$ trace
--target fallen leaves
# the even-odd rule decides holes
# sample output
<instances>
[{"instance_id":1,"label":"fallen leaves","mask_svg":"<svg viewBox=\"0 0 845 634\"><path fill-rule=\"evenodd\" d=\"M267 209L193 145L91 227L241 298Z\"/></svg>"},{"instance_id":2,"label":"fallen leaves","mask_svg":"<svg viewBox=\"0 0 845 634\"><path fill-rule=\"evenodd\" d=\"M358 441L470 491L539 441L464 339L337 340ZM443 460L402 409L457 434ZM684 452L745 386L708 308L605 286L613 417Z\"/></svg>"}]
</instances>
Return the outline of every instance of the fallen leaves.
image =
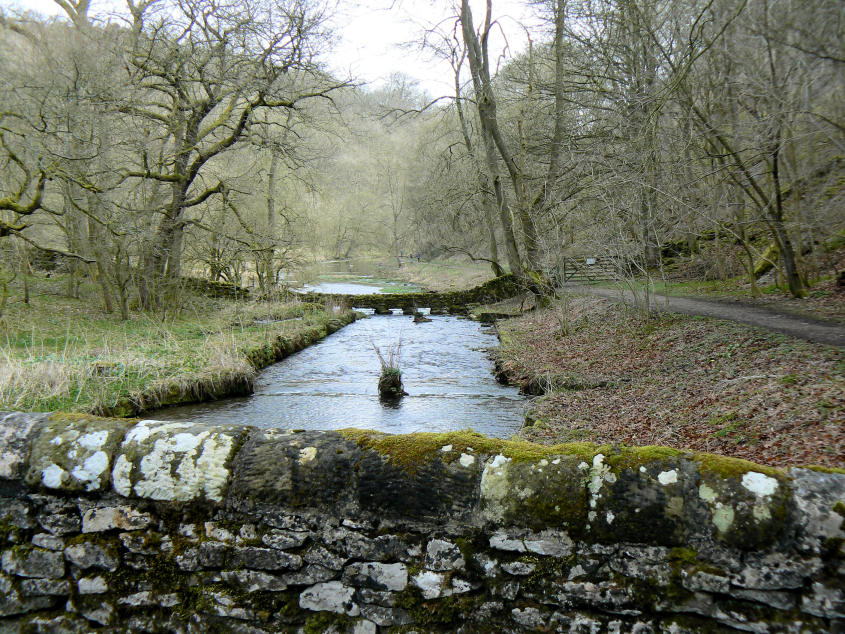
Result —
<instances>
[{"instance_id":1,"label":"fallen leaves","mask_svg":"<svg viewBox=\"0 0 845 634\"><path fill-rule=\"evenodd\" d=\"M501 324L505 336L499 364L516 383L523 383L540 374L570 377L556 385L581 385L588 389L559 389L539 398L529 416L539 423L522 431L524 438L546 443L581 440L632 445L658 444L730 455L777 466L816 464L841 468L845 462L845 366L839 349L810 343L736 323L675 315L648 318L598 298L569 297L565 303L567 315L560 306Z\"/></svg>"}]
</instances>

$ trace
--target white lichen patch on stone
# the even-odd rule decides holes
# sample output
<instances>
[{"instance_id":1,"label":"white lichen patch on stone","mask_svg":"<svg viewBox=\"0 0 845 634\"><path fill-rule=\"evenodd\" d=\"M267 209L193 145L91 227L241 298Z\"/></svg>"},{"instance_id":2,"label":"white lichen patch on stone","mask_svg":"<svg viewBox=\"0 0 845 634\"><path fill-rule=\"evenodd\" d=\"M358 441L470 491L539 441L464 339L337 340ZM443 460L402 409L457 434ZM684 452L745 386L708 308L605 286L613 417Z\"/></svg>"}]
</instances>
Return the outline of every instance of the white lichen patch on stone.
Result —
<instances>
[{"instance_id":1,"label":"white lichen patch on stone","mask_svg":"<svg viewBox=\"0 0 845 634\"><path fill-rule=\"evenodd\" d=\"M150 419L146 419L138 422L127 434L124 440L124 446L130 443L140 443L146 440L154 433L163 433L172 431L178 429L186 429L192 426L190 423L171 422L158 421Z\"/></svg>"},{"instance_id":2,"label":"white lichen patch on stone","mask_svg":"<svg viewBox=\"0 0 845 634\"><path fill-rule=\"evenodd\" d=\"M132 468L132 464L125 455L121 454L116 460L112 473L113 486L116 492L121 495L127 497L131 494L131 482L130 477Z\"/></svg>"},{"instance_id":3,"label":"white lichen patch on stone","mask_svg":"<svg viewBox=\"0 0 845 634\"><path fill-rule=\"evenodd\" d=\"M662 471L658 476L658 480L661 485L666 486L670 484L674 484L678 482L678 474L677 470L673 469L668 471Z\"/></svg>"},{"instance_id":4,"label":"white lichen patch on stone","mask_svg":"<svg viewBox=\"0 0 845 634\"><path fill-rule=\"evenodd\" d=\"M81 447L90 451L96 451L101 449L105 444L108 438L108 430L100 430L100 431L88 433L78 438L77 443Z\"/></svg>"},{"instance_id":5,"label":"white lichen patch on stone","mask_svg":"<svg viewBox=\"0 0 845 634\"><path fill-rule=\"evenodd\" d=\"M710 507L713 522L720 533L725 533L732 526L735 516L735 511L731 506L725 505L719 501L717 492L711 487L706 484L699 485L699 497L706 502Z\"/></svg>"},{"instance_id":6,"label":"white lichen patch on stone","mask_svg":"<svg viewBox=\"0 0 845 634\"><path fill-rule=\"evenodd\" d=\"M590 509L595 509L601 496L601 488L605 482L611 484L615 483L617 479L615 474L611 470L609 466L604 463L605 456L600 453L593 457L593 465L590 470L589 479L587 487L589 491L590 495L588 502ZM594 522L597 516L593 510L588 513L588 522Z\"/></svg>"},{"instance_id":7,"label":"white lichen patch on stone","mask_svg":"<svg viewBox=\"0 0 845 634\"><path fill-rule=\"evenodd\" d=\"M744 474L741 483L744 488L753 493L758 497L767 497L773 495L779 486L777 479L758 472L751 471Z\"/></svg>"},{"instance_id":8,"label":"white lichen patch on stone","mask_svg":"<svg viewBox=\"0 0 845 634\"><path fill-rule=\"evenodd\" d=\"M145 420L137 424L127 435L122 445L123 453L117 458L112 474L115 490L122 495L132 495L159 500L189 501L203 497L220 502L230 474L226 466L234 444L234 438L229 434L186 423L160 423Z\"/></svg>"},{"instance_id":9,"label":"white lichen patch on stone","mask_svg":"<svg viewBox=\"0 0 845 634\"><path fill-rule=\"evenodd\" d=\"M699 497L703 500L707 502L712 503L716 501L717 497L716 492L712 488L705 484L701 484L699 488Z\"/></svg>"},{"instance_id":10,"label":"white lichen patch on stone","mask_svg":"<svg viewBox=\"0 0 845 634\"><path fill-rule=\"evenodd\" d=\"M52 462L48 467L42 469L41 474L42 483L49 488L57 488L61 487L68 477L67 472L59 466Z\"/></svg>"},{"instance_id":11,"label":"white lichen patch on stone","mask_svg":"<svg viewBox=\"0 0 845 634\"><path fill-rule=\"evenodd\" d=\"M310 446L300 450L298 460L299 464L304 465L312 461L316 458L317 452L317 447Z\"/></svg>"},{"instance_id":12,"label":"white lichen patch on stone","mask_svg":"<svg viewBox=\"0 0 845 634\"><path fill-rule=\"evenodd\" d=\"M441 452L446 453L451 452L453 449L453 445L449 444L442 446L440 450Z\"/></svg>"},{"instance_id":13,"label":"white lichen patch on stone","mask_svg":"<svg viewBox=\"0 0 845 634\"><path fill-rule=\"evenodd\" d=\"M75 467L71 473L72 476L84 484L87 491L93 491L98 489L101 475L108 469L109 463L109 456L103 451L97 451L84 460L82 464Z\"/></svg>"},{"instance_id":14,"label":"white lichen patch on stone","mask_svg":"<svg viewBox=\"0 0 845 634\"><path fill-rule=\"evenodd\" d=\"M758 521L766 521L771 519L771 512L767 505L763 504L755 504L752 510L753 517Z\"/></svg>"},{"instance_id":15,"label":"white lichen patch on stone","mask_svg":"<svg viewBox=\"0 0 845 634\"><path fill-rule=\"evenodd\" d=\"M482 505L486 517L492 520L503 519L506 505L512 496L512 492L509 485L509 470L512 460L500 454L485 466L482 475L480 489Z\"/></svg>"},{"instance_id":16,"label":"white lichen patch on stone","mask_svg":"<svg viewBox=\"0 0 845 634\"><path fill-rule=\"evenodd\" d=\"M422 595L424 599L429 600L440 597L446 577L445 573L440 573L429 571L423 571L411 578L411 583L421 590Z\"/></svg>"},{"instance_id":17,"label":"white lichen patch on stone","mask_svg":"<svg viewBox=\"0 0 845 634\"><path fill-rule=\"evenodd\" d=\"M459 459L459 463L465 468L468 468L474 464L476 460L474 456L464 453L462 453Z\"/></svg>"},{"instance_id":18,"label":"white lichen patch on stone","mask_svg":"<svg viewBox=\"0 0 845 634\"><path fill-rule=\"evenodd\" d=\"M644 473L648 472L645 466L640 466L639 468L639 472Z\"/></svg>"},{"instance_id":19,"label":"white lichen patch on stone","mask_svg":"<svg viewBox=\"0 0 845 634\"><path fill-rule=\"evenodd\" d=\"M33 443L27 480L30 484L39 484L55 489L94 492L108 488L108 477L116 441L121 437L130 423L103 419L80 419L66 420L59 417L50 420L43 432ZM65 472L60 479L56 477L59 468Z\"/></svg>"},{"instance_id":20,"label":"white lichen patch on stone","mask_svg":"<svg viewBox=\"0 0 845 634\"><path fill-rule=\"evenodd\" d=\"M725 506L718 504L716 509L712 512L713 523L721 533L726 533L733 523L735 514L733 508L729 506Z\"/></svg>"},{"instance_id":21,"label":"white lichen patch on stone","mask_svg":"<svg viewBox=\"0 0 845 634\"><path fill-rule=\"evenodd\" d=\"M599 492L604 482L612 484L616 482L616 476L611 471L610 467L604 464L604 455L600 453L593 457L593 465L590 474L590 481L588 487L592 495L596 496Z\"/></svg>"}]
</instances>

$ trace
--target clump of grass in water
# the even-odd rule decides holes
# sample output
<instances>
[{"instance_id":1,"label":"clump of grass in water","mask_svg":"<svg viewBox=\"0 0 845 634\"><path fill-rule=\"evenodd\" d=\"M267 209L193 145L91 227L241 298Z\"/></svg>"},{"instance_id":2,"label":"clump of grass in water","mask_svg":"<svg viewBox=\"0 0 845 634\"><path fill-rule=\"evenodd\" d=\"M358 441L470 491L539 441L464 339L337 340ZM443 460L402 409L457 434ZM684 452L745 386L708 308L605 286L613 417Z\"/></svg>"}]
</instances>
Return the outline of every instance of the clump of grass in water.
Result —
<instances>
[{"instance_id":1,"label":"clump of grass in water","mask_svg":"<svg viewBox=\"0 0 845 634\"><path fill-rule=\"evenodd\" d=\"M375 351L379 359L381 367L381 372L378 384L378 389L380 398L388 400L394 400L408 394L404 391L401 379L400 361L401 347L401 336L396 344L390 347L386 357L371 338L371 344Z\"/></svg>"}]
</instances>

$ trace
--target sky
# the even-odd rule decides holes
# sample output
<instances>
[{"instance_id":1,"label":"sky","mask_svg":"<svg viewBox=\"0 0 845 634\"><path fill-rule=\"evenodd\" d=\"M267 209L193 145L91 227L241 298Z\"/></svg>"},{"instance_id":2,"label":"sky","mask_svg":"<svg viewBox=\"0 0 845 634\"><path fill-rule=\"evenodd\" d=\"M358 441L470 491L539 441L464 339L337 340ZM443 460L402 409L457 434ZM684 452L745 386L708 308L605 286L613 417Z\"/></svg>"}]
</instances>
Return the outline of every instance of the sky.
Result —
<instances>
[{"instance_id":1,"label":"sky","mask_svg":"<svg viewBox=\"0 0 845 634\"><path fill-rule=\"evenodd\" d=\"M452 24L448 17L455 13L450 7L453 0L337 0L337 10L331 24L337 37L333 51L326 55L325 61L333 72L341 76L347 74L374 87L382 86L394 72L401 72L417 80L420 87L434 97L453 94L453 81L449 62L432 58L431 54L418 50L425 29L437 24ZM493 11L505 35L511 53L523 50L527 45L527 37L520 22L533 25L538 21L524 0L493 0ZM61 9L51 0L0 0L1 8L30 10L48 16L63 16ZM90 14L97 17L126 5L116 0L93 0ZM500 55L505 47L505 39L496 32L490 44L491 57ZM476 25L483 20L484 1L472 0L471 5Z\"/></svg>"}]
</instances>

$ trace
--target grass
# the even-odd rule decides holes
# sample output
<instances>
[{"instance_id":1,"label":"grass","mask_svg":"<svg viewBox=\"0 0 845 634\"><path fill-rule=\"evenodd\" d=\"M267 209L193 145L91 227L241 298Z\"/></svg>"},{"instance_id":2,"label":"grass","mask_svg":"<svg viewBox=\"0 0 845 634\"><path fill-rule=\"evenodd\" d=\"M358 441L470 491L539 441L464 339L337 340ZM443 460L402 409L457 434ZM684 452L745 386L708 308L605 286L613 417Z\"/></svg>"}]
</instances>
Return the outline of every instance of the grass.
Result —
<instances>
[{"instance_id":1,"label":"grass","mask_svg":"<svg viewBox=\"0 0 845 634\"><path fill-rule=\"evenodd\" d=\"M475 262L451 260L437 260L429 262L404 262L402 267L391 272L392 276L420 285L424 288L436 291L443 291L467 289L477 286L494 278L490 265L483 262Z\"/></svg>"},{"instance_id":2,"label":"grass","mask_svg":"<svg viewBox=\"0 0 845 634\"><path fill-rule=\"evenodd\" d=\"M603 299L571 295L546 310L498 324L501 336L500 366L514 382L527 385L542 379L554 389L537 400L528 416L535 424L522 430L521 437L549 445L576 439L602 444L661 445L726 455L778 466L815 464L840 468L845 460L845 367L840 349L801 341L738 323L676 315L646 318L635 311Z\"/></svg>"},{"instance_id":3,"label":"grass","mask_svg":"<svg viewBox=\"0 0 845 634\"><path fill-rule=\"evenodd\" d=\"M243 302L187 295L180 299L180 308L165 316L134 312L126 322L101 311L95 287L84 284L79 300L64 296L62 276L31 279L31 303L23 304L19 288L12 286L10 300L0 326L0 409L35 411L103 411L134 395L151 390L163 393L188 390L200 380L212 385L233 381L250 382L255 370L245 353L269 345L279 335L293 337L316 325L324 325L335 315L321 306L295 302Z\"/></svg>"}]
</instances>

